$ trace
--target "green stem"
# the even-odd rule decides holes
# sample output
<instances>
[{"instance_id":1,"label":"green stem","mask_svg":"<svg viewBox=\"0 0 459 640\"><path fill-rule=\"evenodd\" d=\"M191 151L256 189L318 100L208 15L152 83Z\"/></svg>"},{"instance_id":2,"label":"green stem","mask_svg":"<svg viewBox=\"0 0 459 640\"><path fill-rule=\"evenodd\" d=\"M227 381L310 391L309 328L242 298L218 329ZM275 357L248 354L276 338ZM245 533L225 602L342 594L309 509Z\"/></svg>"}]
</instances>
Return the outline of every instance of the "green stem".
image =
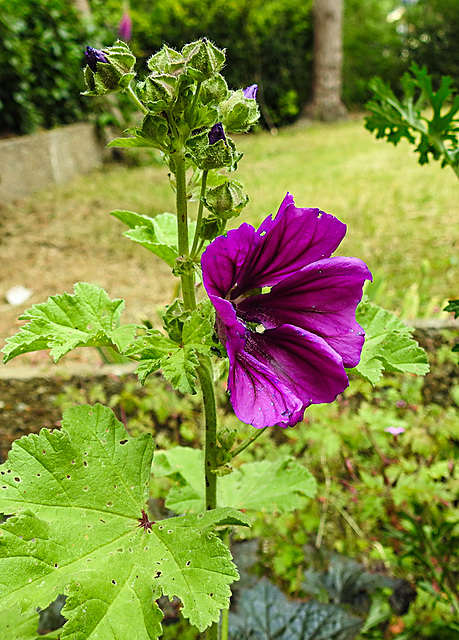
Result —
<instances>
[{"instance_id":1,"label":"green stem","mask_svg":"<svg viewBox=\"0 0 459 640\"><path fill-rule=\"evenodd\" d=\"M189 246L188 227L187 204L186 169L185 164L185 155L183 151L174 154L176 173L176 204L178 239L178 250L179 258L185 261L184 268L185 272L181 274L181 285L184 304L186 309L192 310L196 308L196 302L194 286L194 274L191 268L188 270L186 262L189 258Z\"/></svg>"},{"instance_id":2,"label":"green stem","mask_svg":"<svg viewBox=\"0 0 459 640\"><path fill-rule=\"evenodd\" d=\"M198 370L198 374L201 386L203 398L205 417L205 494L206 510L211 510L216 508L217 504L217 476L215 472L217 468L217 417L215 393L210 359L206 358L201 358L201 364Z\"/></svg>"},{"instance_id":3,"label":"green stem","mask_svg":"<svg viewBox=\"0 0 459 640\"><path fill-rule=\"evenodd\" d=\"M141 102L134 91L131 85L129 85L128 88L128 95L129 95L131 99L137 107L143 114L148 115L149 111Z\"/></svg>"},{"instance_id":4,"label":"green stem","mask_svg":"<svg viewBox=\"0 0 459 640\"><path fill-rule=\"evenodd\" d=\"M269 428L265 427L260 429L252 436L243 441L238 447L231 452L231 460L235 457L249 446L256 440Z\"/></svg>"},{"instance_id":5,"label":"green stem","mask_svg":"<svg viewBox=\"0 0 459 640\"><path fill-rule=\"evenodd\" d=\"M205 421L205 437L204 452L205 464L204 468L205 482L205 502L206 510L211 510L216 508L217 504L217 476L215 472L217 465L217 419L215 393L212 374L211 363L208 358L201 358L201 364L198 370L198 375L202 391L204 407ZM207 629L206 636L207 640L218 640L218 623L214 623Z\"/></svg>"},{"instance_id":6,"label":"green stem","mask_svg":"<svg viewBox=\"0 0 459 640\"><path fill-rule=\"evenodd\" d=\"M204 170L202 176L202 180L200 198L197 216L197 220L196 227L191 253L192 259L196 256L202 220L204 201L208 172L208 170Z\"/></svg>"}]
</instances>

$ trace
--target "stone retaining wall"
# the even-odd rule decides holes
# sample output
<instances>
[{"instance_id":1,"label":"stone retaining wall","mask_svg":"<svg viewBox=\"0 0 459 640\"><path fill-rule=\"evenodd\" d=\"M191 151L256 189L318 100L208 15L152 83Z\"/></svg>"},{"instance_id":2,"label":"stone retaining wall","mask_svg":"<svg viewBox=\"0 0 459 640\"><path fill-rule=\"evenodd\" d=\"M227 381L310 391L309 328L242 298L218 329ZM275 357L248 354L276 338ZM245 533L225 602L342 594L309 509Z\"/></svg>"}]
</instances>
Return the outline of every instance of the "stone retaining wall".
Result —
<instances>
[{"instance_id":1,"label":"stone retaining wall","mask_svg":"<svg viewBox=\"0 0 459 640\"><path fill-rule=\"evenodd\" d=\"M7 203L30 195L53 184L64 184L76 175L87 172L102 164L102 148L96 136L94 125L87 123L78 123L35 134L0 140L0 203Z\"/></svg>"}]
</instances>

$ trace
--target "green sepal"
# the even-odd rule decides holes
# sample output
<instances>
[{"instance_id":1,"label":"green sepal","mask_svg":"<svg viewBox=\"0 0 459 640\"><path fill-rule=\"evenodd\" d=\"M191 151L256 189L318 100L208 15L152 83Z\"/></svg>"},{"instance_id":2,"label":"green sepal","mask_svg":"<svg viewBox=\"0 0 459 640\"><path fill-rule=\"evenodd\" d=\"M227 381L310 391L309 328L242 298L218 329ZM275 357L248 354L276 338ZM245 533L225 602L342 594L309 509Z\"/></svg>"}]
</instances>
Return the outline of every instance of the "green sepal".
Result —
<instances>
[{"instance_id":1,"label":"green sepal","mask_svg":"<svg viewBox=\"0 0 459 640\"><path fill-rule=\"evenodd\" d=\"M224 140L219 140L213 144L209 144L209 139L208 132L204 132L191 137L187 142L187 148L191 154L196 164L200 169L205 170L217 169L225 167L229 170L235 170L240 159L242 158L243 154L237 151L234 142L228 137Z\"/></svg>"},{"instance_id":2,"label":"green sepal","mask_svg":"<svg viewBox=\"0 0 459 640\"><path fill-rule=\"evenodd\" d=\"M186 60L186 65L187 73L197 81L203 81L209 79L221 70L225 61L225 55L224 51L218 48L205 38L188 44L183 47L181 51L182 55Z\"/></svg>"},{"instance_id":3,"label":"green sepal","mask_svg":"<svg viewBox=\"0 0 459 640\"><path fill-rule=\"evenodd\" d=\"M289 457L282 457L273 462L267 460L251 463L246 463L232 473L223 475L219 480L217 504L224 504L239 509L269 513L284 513L304 506L305 499L312 498L316 495L317 488L315 479L307 469ZM189 512L200 513L205 507L205 500L202 473L204 463L202 450L185 447L176 447L172 449L157 452L153 467L154 476L164 476L176 480L178 484L169 491L165 505L176 513Z\"/></svg>"},{"instance_id":4,"label":"green sepal","mask_svg":"<svg viewBox=\"0 0 459 640\"><path fill-rule=\"evenodd\" d=\"M137 85L139 97L152 111L159 112L170 107L175 100L177 96L178 77L168 74L151 75Z\"/></svg>"},{"instance_id":5,"label":"green sepal","mask_svg":"<svg viewBox=\"0 0 459 640\"><path fill-rule=\"evenodd\" d=\"M219 104L219 112L221 121L228 132L235 133L244 133L252 126L258 122L260 115L258 104L256 100L245 98L242 90L237 90L230 93L229 98Z\"/></svg>"},{"instance_id":6,"label":"green sepal","mask_svg":"<svg viewBox=\"0 0 459 640\"><path fill-rule=\"evenodd\" d=\"M224 183L213 188L206 190L204 201L206 208L219 218L225 220L238 216L249 201L249 197L245 195L241 184L234 180L226 180Z\"/></svg>"},{"instance_id":7,"label":"green sepal","mask_svg":"<svg viewBox=\"0 0 459 640\"><path fill-rule=\"evenodd\" d=\"M74 287L74 295L66 293L49 297L47 302L34 305L22 314L19 319L29 321L17 334L6 339L6 344L3 349L5 363L17 356L34 351L51 349L51 355L56 362L67 353L77 347L111 347L120 352L133 340L137 330L137 324L118 325L125 301L119 299L111 300L103 289L93 284L77 283Z\"/></svg>"},{"instance_id":8,"label":"green sepal","mask_svg":"<svg viewBox=\"0 0 459 640\"><path fill-rule=\"evenodd\" d=\"M155 74L161 75L164 74L170 74L179 75L179 73L185 66L185 59L180 53L164 44L163 47L155 54L154 54L148 59L147 64L148 68Z\"/></svg>"},{"instance_id":9,"label":"green sepal","mask_svg":"<svg viewBox=\"0 0 459 640\"><path fill-rule=\"evenodd\" d=\"M360 362L355 368L347 369L348 373L354 373L374 384L382 377L383 372L412 373L418 375L425 375L429 370L428 360L425 352L411 336L413 329L405 324L391 313L365 299L358 306L356 312L356 319L365 331L365 341L362 351Z\"/></svg>"},{"instance_id":10,"label":"green sepal","mask_svg":"<svg viewBox=\"0 0 459 640\"><path fill-rule=\"evenodd\" d=\"M162 595L181 598L182 614L201 630L219 619L220 608L228 608L230 594L229 585L239 577L228 548L212 530L217 526L248 525L248 517L230 508L152 522L146 513L154 444L148 433L132 439L110 409L101 405L72 407L64 413L61 430L46 430L22 438L14 443L8 462L0 467L0 512L13 515L0 525L0 616L3 621L7 612L19 603L26 612L33 607L46 608L61 592L69 597L62 613L69 620L61 632L61 638L86 640L94 637L113 638L113 628L124 638L156 639L160 635L162 614L154 601Z\"/></svg>"},{"instance_id":11,"label":"green sepal","mask_svg":"<svg viewBox=\"0 0 459 640\"><path fill-rule=\"evenodd\" d=\"M228 95L228 87L225 79L221 74L217 74L203 82L200 91L200 99L203 104L214 103L219 103L226 99Z\"/></svg>"}]
</instances>

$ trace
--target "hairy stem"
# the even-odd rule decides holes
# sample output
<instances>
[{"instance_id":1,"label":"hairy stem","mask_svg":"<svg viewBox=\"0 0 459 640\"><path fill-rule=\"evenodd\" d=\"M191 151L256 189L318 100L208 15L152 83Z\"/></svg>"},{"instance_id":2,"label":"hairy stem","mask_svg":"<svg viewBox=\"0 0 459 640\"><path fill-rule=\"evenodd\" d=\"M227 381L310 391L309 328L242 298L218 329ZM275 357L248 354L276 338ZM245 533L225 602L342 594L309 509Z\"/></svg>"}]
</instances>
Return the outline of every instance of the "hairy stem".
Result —
<instances>
[{"instance_id":1,"label":"hairy stem","mask_svg":"<svg viewBox=\"0 0 459 640\"><path fill-rule=\"evenodd\" d=\"M185 155L183 151L174 154L176 173L176 205L178 237L178 247L179 259L184 260L183 271L180 277L184 304L187 309L191 310L195 309L196 305L194 286L194 273L186 262L189 258L189 245L188 226L187 203L186 173L185 162Z\"/></svg>"},{"instance_id":2,"label":"hairy stem","mask_svg":"<svg viewBox=\"0 0 459 640\"><path fill-rule=\"evenodd\" d=\"M202 174L201 190L198 210L196 227L195 234L191 251L192 259L198 254L197 248L198 250L199 235L201 227L203 210L207 179L208 174L208 170L204 170Z\"/></svg>"},{"instance_id":3,"label":"hairy stem","mask_svg":"<svg viewBox=\"0 0 459 640\"><path fill-rule=\"evenodd\" d=\"M147 115L149 114L149 110L142 103L139 99L132 87L130 84L128 87L128 94L131 99L137 107L143 114Z\"/></svg>"}]
</instances>

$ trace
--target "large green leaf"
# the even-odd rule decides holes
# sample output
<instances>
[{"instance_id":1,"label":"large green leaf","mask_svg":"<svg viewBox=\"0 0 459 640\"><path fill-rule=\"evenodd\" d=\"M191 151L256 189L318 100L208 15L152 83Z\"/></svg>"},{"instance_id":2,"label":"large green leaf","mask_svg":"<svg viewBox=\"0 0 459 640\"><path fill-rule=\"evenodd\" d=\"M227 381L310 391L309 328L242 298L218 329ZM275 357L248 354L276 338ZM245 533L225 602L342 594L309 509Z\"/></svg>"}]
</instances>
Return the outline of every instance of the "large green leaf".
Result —
<instances>
[{"instance_id":1,"label":"large green leaf","mask_svg":"<svg viewBox=\"0 0 459 640\"><path fill-rule=\"evenodd\" d=\"M98 346L103 347L110 346L122 352L133 339L137 328L135 324L118 325L125 301L119 299L111 300L103 289L93 284L77 283L74 287L74 295L66 293L50 297L47 302L34 305L21 316L20 320L30 320L20 329L19 333L7 339L3 350L5 363L19 355L38 350L51 349L51 354L56 361L76 347Z\"/></svg>"},{"instance_id":2,"label":"large green leaf","mask_svg":"<svg viewBox=\"0 0 459 640\"><path fill-rule=\"evenodd\" d=\"M348 614L344 609L334 605L321 603L316 601L298 602L289 601L280 590L263 578L253 589L244 590L240 595L236 614L230 612L229 636L231 640L352 640L358 633L362 622L357 618Z\"/></svg>"},{"instance_id":3,"label":"large green leaf","mask_svg":"<svg viewBox=\"0 0 459 640\"><path fill-rule=\"evenodd\" d=\"M163 595L178 596L183 603L182 614L201 630L219 618L219 609L228 607L230 593L229 584L238 577L228 549L212 531L215 525L248 523L247 517L231 509L220 509L202 514L179 517L141 525L142 512L148 500L153 443L149 435L131 438L109 409L98 405L93 407L84 405L68 410L64 415L62 430L50 431L43 429L39 435L30 435L15 442L8 462L0 467L0 512L14 515L0 525L0 614L19 602L26 611L38 606L44 609L61 592L69 596L62 614L69 619L61 636L62 640L108 639L152 640L160 635L162 613L153 601Z\"/></svg>"},{"instance_id":4,"label":"large green leaf","mask_svg":"<svg viewBox=\"0 0 459 640\"><path fill-rule=\"evenodd\" d=\"M266 461L247 463L231 473L219 478L217 504L246 510L283 513L304 506L305 498L312 498L316 493L316 481L307 469L288 457L282 457L274 462ZM204 464L202 451L183 447L176 447L170 450L160 451L156 455L153 469L156 476L168 476L178 480L178 486L172 487L167 496L166 506L177 513L202 511L205 504L203 485Z\"/></svg>"},{"instance_id":5,"label":"large green leaf","mask_svg":"<svg viewBox=\"0 0 459 640\"><path fill-rule=\"evenodd\" d=\"M355 368L347 370L358 375L374 384L380 379L384 371L389 372L412 373L419 375L425 375L429 370L428 360L424 351L411 336L413 330L392 314L378 306L364 300L357 308L356 319L366 332L365 341L361 356L360 362Z\"/></svg>"},{"instance_id":6,"label":"large green leaf","mask_svg":"<svg viewBox=\"0 0 459 640\"><path fill-rule=\"evenodd\" d=\"M178 257L177 240L177 227L176 216L171 213L165 213L152 217L147 216L128 211L117 210L110 213L115 217L127 225L129 229L124 235L153 253L157 255L167 263L170 267L174 267L176 258ZM190 221L188 226L190 238L193 238L196 226L195 221Z\"/></svg>"}]
</instances>

